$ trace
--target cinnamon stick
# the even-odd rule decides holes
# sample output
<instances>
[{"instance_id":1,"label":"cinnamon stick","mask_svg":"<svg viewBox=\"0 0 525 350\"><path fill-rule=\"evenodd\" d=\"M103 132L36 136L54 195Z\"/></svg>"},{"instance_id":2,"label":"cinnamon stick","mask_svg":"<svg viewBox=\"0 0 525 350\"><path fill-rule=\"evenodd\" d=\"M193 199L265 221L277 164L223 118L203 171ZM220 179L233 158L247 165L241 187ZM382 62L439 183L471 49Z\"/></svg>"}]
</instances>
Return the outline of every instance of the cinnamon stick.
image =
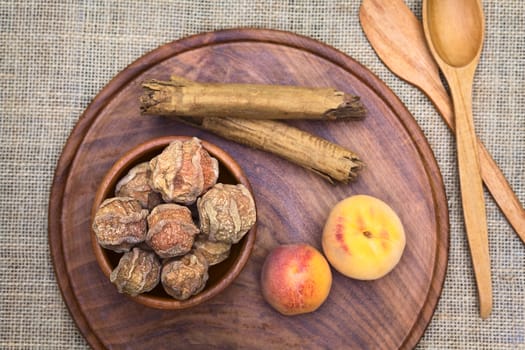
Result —
<instances>
[{"instance_id":1,"label":"cinnamon stick","mask_svg":"<svg viewBox=\"0 0 525 350\"><path fill-rule=\"evenodd\" d=\"M281 122L269 120L253 120L223 117L196 118L188 117L179 117L178 119L195 126L214 133L226 139L258 149L272 153L299 165L320 175L331 182L337 181L346 183L355 179L364 164L355 153L329 141Z\"/></svg>"},{"instance_id":2,"label":"cinnamon stick","mask_svg":"<svg viewBox=\"0 0 525 350\"><path fill-rule=\"evenodd\" d=\"M172 76L169 81L150 80L143 83L144 93L141 97L141 109L144 114L158 114L174 116L209 117L226 117L249 119L326 119L361 118L365 116L366 111L359 97L331 88L313 88L293 86L252 84L210 83L201 83L177 76Z\"/></svg>"}]
</instances>

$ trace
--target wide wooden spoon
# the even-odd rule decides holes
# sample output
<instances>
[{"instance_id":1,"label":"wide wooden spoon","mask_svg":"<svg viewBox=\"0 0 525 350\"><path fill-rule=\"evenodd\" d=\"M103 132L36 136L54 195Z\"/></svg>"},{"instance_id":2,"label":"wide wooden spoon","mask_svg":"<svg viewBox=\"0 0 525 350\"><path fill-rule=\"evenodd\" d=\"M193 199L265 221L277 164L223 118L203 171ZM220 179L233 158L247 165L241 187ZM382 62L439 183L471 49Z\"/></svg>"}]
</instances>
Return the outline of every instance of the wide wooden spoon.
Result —
<instances>
[{"instance_id":1,"label":"wide wooden spoon","mask_svg":"<svg viewBox=\"0 0 525 350\"><path fill-rule=\"evenodd\" d=\"M428 48L421 23L402 0L363 0L360 9L360 20L362 28L371 45L379 57L391 71L402 79L417 87L427 95L451 130L455 130L452 102L440 79L438 67L433 58ZM500 209L521 239L525 244L525 210L495 161L479 139L477 139L482 179Z\"/></svg>"},{"instance_id":2,"label":"wide wooden spoon","mask_svg":"<svg viewBox=\"0 0 525 350\"><path fill-rule=\"evenodd\" d=\"M478 64L484 38L484 18L481 4L479 0L423 0L423 27L430 50L448 82L450 87L454 108L458 165L465 227L470 248L474 271L477 283L481 317L486 318L490 315L492 307L492 293L490 263L485 206L475 131L472 114L472 87L475 70Z\"/></svg>"}]
</instances>

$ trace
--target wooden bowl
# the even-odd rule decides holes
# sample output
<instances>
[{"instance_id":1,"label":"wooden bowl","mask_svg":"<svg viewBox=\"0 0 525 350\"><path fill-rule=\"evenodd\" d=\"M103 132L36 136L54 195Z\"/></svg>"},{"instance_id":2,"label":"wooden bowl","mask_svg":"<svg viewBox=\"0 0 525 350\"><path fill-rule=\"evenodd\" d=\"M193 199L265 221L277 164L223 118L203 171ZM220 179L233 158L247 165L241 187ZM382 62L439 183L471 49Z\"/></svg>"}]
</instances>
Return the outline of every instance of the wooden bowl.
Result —
<instances>
[{"instance_id":1,"label":"wooden bowl","mask_svg":"<svg viewBox=\"0 0 525 350\"><path fill-rule=\"evenodd\" d=\"M184 301L177 300L168 295L164 290L161 283L151 291L134 297L127 295L131 299L149 307L168 310L174 310L192 307L205 302L223 291L236 279L250 257L256 236L256 223L240 242L232 245L230 255L225 261L210 267L208 280L204 290ZM151 159L158 154L174 140L187 140L191 138L187 136L167 136L153 139L141 144L124 154L107 172L97 190L91 212L91 222L93 222L94 215L102 202L107 198L114 197L115 186L120 179L134 166L140 163ZM217 182L228 184L243 184L253 194L250 184L244 172L235 160L226 152L214 144L201 140L203 146L219 163L219 177ZM96 259L102 271L108 279L112 270L117 266L122 253L117 253L103 248L98 244L95 234L91 230L91 242Z\"/></svg>"}]
</instances>

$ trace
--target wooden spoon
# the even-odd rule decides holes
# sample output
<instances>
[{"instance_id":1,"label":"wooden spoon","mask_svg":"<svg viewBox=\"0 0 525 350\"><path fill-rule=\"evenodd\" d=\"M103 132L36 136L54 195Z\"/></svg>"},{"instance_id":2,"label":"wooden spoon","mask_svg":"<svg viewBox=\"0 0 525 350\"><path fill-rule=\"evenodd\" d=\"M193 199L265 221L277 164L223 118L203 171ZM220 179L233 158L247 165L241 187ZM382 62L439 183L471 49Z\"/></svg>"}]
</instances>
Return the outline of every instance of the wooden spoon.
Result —
<instances>
[{"instance_id":1,"label":"wooden spoon","mask_svg":"<svg viewBox=\"0 0 525 350\"><path fill-rule=\"evenodd\" d=\"M361 25L370 43L380 58L393 73L422 90L430 99L451 130L455 130L452 102L440 80L438 67L428 49L422 26L416 17L405 4L402 0L363 0L360 9L360 19ZM477 141L480 164L483 181L501 210L520 238L525 244L525 211L500 169L480 140Z\"/></svg>"},{"instance_id":2,"label":"wooden spoon","mask_svg":"<svg viewBox=\"0 0 525 350\"><path fill-rule=\"evenodd\" d=\"M430 50L449 84L453 102L455 119L457 152L460 183L465 226L470 247L473 266L477 282L481 317L486 318L490 315L492 307L492 293L490 263L485 206L474 125L472 114L472 87L474 75L479 60L484 38L484 18L481 4L479 0L423 0L423 27Z\"/></svg>"}]
</instances>

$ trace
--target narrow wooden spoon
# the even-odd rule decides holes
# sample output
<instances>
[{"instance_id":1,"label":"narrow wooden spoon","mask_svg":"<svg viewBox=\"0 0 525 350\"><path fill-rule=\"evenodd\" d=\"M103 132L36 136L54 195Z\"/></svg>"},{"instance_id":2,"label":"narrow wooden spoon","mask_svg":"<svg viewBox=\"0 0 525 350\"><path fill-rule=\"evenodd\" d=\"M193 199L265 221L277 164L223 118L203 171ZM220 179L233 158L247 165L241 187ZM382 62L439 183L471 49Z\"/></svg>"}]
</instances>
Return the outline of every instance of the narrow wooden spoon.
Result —
<instances>
[{"instance_id":1,"label":"narrow wooden spoon","mask_svg":"<svg viewBox=\"0 0 525 350\"><path fill-rule=\"evenodd\" d=\"M360 20L362 28L370 43L379 57L391 71L402 79L422 90L434 104L441 116L452 131L455 129L452 102L440 79L438 67L428 49L422 26L419 21L402 0L363 0L360 9ZM525 210L498 166L480 140L478 138L477 143L482 177L484 182L500 209L521 239L525 244Z\"/></svg>"},{"instance_id":2,"label":"narrow wooden spoon","mask_svg":"<svg viewBox=\"0 0 525 350\"><path fill-rule=\"evenodd\" d=\"M472 87L474 75L479 60L484 38L484 17L480 0L423 0L423 27L430 50L449 84L453 102L455 119L458 166L465 226L477 283L481 317L486 318L490 315L492 307L492 293L490 263L485 206L474 125L472 114Z\"/></svg>"}]
</instances>

